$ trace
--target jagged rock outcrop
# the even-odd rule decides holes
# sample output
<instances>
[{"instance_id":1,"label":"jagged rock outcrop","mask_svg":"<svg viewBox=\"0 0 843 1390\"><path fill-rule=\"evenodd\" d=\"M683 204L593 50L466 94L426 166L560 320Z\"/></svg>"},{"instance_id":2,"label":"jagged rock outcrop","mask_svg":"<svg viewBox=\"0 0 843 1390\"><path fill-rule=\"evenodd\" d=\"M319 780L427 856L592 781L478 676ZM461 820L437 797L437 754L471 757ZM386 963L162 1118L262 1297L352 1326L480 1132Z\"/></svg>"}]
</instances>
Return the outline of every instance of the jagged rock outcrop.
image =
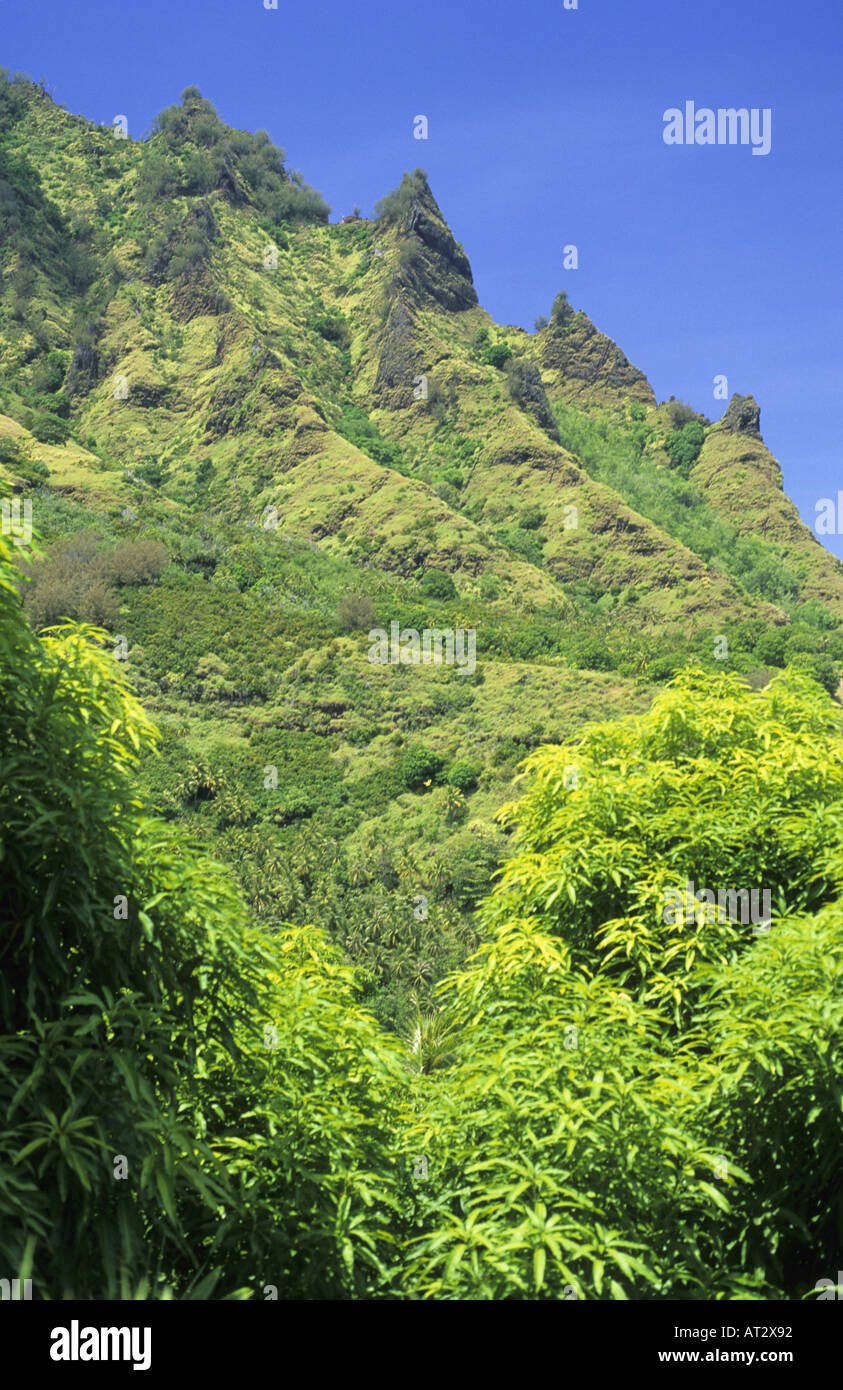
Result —
<instances>
[{"instance_id":1,"label":"jagged rock outcrop","mask_svg":"<svg viewBox=\"0 0 843 1390\"><path fill-rule=\"evenodd\" d=\"M614 342L599 331L582 311L576 312L561 294L554 307L550 322L537 334L535 352L551 400L574 400L587 396L608 406L632 400L655 407L656 401L652 388L643 373L633 365Z\"/></svg>"},{"instance_id":2,"label":"jagged rock outcrop","mask_svg":"<svg viewBox=\"0 0 843 1390\"><path fill-rule=\"evenodd\" d=\"M390 306L382 338L374 389L374 396L378 407L393 411L409 408L413 403L413 383L416 376L421 374L417 364L417 354L414 344L414 319L404 299L397 294Z\"/></svg>"},{"instance_id":3,"label":"jagged rock outcrop","mask_svg":"<svg viewBox=\"0 0 843 1390\"><path fill-rule=\"evenodd\" d=\"M478 301L468 257L453 237L428 186L425 182L412 202L407 216L406 235L415 238L417 243L404 268L408 281L416 287L419 293L429 295L443 308L454 311L475 307Z\"/></svg>"},{"instance_id":4,"label":"jagged rock outcrop","mask_svg":"<svg viewBox=\"0 0 843 1390\"><path fill-rule=\"evenodd\" d=\"M752 395L744 396L733 394L728 407L720 423L723 429L761 439L760 422L760 407Z\"/></svg>"},{"instance_id":5,"label":"jagged rock outcrop","mask_svg":"<svg viewBox=\"0 0 843 1390\"><path fill-rule=\"evenodd\" d=\"M414 401L414 379L423 373L423 353L415 344L417 311L429 306L456 313L475 307L478 303L468 258L449 230L425 177L417 170L413 176L406 176L401 186L390 198L383 219L385 225L393 225L399 233L397 265L386 291L388 303L375 382L375 398L379 407L393 411L410 408Z\"/></svg>"},{"instance_id":6,"label":"jagged rock outcrop","mask_svg":"<svg viewBox=\"0 0 843 1390\"><path fill-rule=\"evenodd\" d=\"M412 175L406 175L398 190L388 200L383 220L396 226L399 234L399 261L395 283L423 302L432 301L441 308L455 312L475 307L478 302L468 258L451 233L421 170Z\"/></svg>"}]
</instances>

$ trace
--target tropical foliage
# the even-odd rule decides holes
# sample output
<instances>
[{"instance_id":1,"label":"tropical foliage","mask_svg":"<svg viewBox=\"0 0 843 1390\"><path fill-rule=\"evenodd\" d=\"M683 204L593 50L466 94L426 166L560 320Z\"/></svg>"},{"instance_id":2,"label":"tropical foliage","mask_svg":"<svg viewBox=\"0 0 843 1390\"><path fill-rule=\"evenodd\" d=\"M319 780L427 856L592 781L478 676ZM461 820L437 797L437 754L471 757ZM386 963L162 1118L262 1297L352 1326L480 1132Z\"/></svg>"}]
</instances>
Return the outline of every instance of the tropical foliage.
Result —
<instances>
[{"instance_id":1,"label":"tropical foliage","mask_svg":"<svg viewBox=\"0 0 843 1390\"><path fill-rule=\"evenodd\" d=\"M842 724L839 708L803 673L788 671L757 693L736 678L684 672L643 717L590 727L574 745L539 748L526 763L527 794L504 812L516 839L500 884L483 903L476 954L446 979L434 1008L418 1006L397 1037L386 1033L360 1003L361 982L322 933L306 927L256 928L225 870L144 808L136 793L137 756L156 736L98 630L70 625L36 637L27 625L4 541L0 595L4 904L0 921L0 1082L5 1120L0 1135L0 1259L51 1297L483 1298L773 1298L807 1296L835 1261L841 1235L840 1029L843 1004ZM686 882L771 885L775 907L768 932L710 921L704 904L665 926L662 889Z\"/></svg>"}]
</instances>

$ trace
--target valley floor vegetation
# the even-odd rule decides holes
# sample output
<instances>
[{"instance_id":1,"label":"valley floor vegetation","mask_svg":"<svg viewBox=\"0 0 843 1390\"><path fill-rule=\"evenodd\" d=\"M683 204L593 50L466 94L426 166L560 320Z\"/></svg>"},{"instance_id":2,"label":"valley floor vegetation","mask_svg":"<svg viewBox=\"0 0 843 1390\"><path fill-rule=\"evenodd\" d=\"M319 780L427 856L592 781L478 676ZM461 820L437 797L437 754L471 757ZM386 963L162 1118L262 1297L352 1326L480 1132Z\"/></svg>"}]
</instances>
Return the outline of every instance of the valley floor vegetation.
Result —
<instances>
[{"instance_id":1,"label":"valley floor vegetation","mask_svg":"<svg viewBox=\"0 0 843 1390\"><path fill-rule=\"evenodd\" d=\"M738 674L685 666L642 712L581 727L576 738L531 750L520 796L501 810L509 850L500 876L478 903L475 940L407 1030L389 1030L366 1005L366 984L327 931L309 924L260 923L226 868L180 826L154 814L138 773L157 736L102 628L72 623L38 634L25 615L10 546L0 537L0 731L3 900L0 928L0 1267L46 1297L262 1298L269 1285L284 1299L787 1299L811 1297L819 1279L834 1277L843 1236L840 1033L843 1004L843 712L808 672L789 667L755 690ZM774 921L764 936L695 907L691 921L664 922L664 893L691 881L703 887L770 887Z\"/></svg>"},{"instance_id":2,"label":"valley floor vegetation","mask_svg":"<svg viewBox=\"0 0 843 1390\"><path fill-rule=\"evenodd\" d=\"M179 826L232 869L254 920L269 931L283 922L322 927L357 970L367 1005L391 1030L402 1033L433 1006L435 987L478 946L476 910L511 851L512 834L496 820L521 760L539 745L575 738L585 723L645 710L665 681L690 661L712 672L742 673L756 688L787 663L798 663L832 692L838 687L843 638L834 619L808 605L787 626L773 627L758 617L700 628L690 634L642 632L618 623L611 596L573 590L545 608L490 595L459 596L449 574L431 567L405 578L319 549L294 535L208 516L157 520L147 501L142 519L114 516L43 487L32 499L42 535L35 547L15 547L25 611L36 632L69 618L107 628L145 708L159 727L157 754L142 753L137 788L157 815ZM471 675L448 668L372 667L369 632L395 623L403 629L477 629L477 668Z\"/></svg>"}]
</instances>

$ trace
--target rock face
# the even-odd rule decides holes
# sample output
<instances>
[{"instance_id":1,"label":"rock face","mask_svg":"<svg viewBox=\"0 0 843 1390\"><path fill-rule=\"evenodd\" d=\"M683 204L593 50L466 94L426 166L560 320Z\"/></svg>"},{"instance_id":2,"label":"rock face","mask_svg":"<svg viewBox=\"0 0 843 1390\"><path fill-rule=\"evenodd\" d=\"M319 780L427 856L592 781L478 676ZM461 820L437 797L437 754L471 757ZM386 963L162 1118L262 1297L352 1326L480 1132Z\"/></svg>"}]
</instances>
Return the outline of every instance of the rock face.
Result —
<instances>
[{"instance_id":1,"label":"rock face","mask_svg":"<svg viewBox=\"0 0 843 1390\"><path fill-rule=\"evenodd\" d=\"M475 307L478 301L468 257L455 240L446 223L426 180L419 180L404 223L404 233L407 240L399 274L406 286L422 298L432 298L442 308L456 312Z\"/></svg>"},{"instance_id":2,"label":"rock face","mask_svg":"<svg viewBox=\"0 0 843 1390\"><path fill-rule=\"evenodd\" d=\"M393 411L410 408L413 403L413 383L420 370L417 366L417 350L414 344L415 322L402 296L397 293L391 304L382 338L374 391L375 400L379 407Z\"/></svg>"},{"instance_id":3,"label":"rock face","mask_svg":"<svg viewBox=\"0 0 843 1390\"><path fill-rule=\"evenodd\" d=\"M512 361L507 364L506 375L511 398L534 418L537 424L555 441L559 441L558 429L536 364L526 359Z\"/></svg>"},{"instance_id":4,"label":"rock face","mask_svg":"<svg viewBox=\"0 0 843 1390\"><path fill-rule=\"evenodd\" d=\"M757 439L761 439L760 422L760 408L752 395L744 396L734 394L722 419L721 424L724 429L737 433L748 435Z\"/></svg>"},{"instance_id":5,"label":"rock face","mask_svg":"<svg viewBox=\"0 0 843 1390\"><path fill-rule=\"evenodd\" d=\"M610 405L631 400L652 406L656 404L655 395L644 374L632 364L613 341L598 331L584 313L574 311L564 298L555 305L550 322L538 336L538 361L552 399L575 401L582 396Z\"/></svg>"},{"instance_id":6,"label":"rock face","mask_svg":"<svg viewBox=\"0 0 843 1390\"><path fill-rule=\"evenodd\" d=\"M375 386L376 404L391 411L406 409L413 405L413 379L423 371L423 355L417 343L417 321L419 313L431 307L455 313L477 307L478 301L468 258L451 233L425 178L418 173L402 186L403 203L393 223L398 230L398 262L387 290L388 301Z\"/></svg>"}]
</instances>

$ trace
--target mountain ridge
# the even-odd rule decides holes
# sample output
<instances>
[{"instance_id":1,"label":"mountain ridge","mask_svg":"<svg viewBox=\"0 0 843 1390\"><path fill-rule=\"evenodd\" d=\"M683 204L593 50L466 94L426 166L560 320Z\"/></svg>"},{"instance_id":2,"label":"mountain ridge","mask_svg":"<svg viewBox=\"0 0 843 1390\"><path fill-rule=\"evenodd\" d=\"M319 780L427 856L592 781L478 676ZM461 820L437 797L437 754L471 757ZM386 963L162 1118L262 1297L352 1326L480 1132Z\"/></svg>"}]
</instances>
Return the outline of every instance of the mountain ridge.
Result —
<instances>
[{"instance_id":1,"label":"mountain ridge","mask_svg":"<svg viewBox=\"0 0 843 1390\"><path fill-rule=\"evenodd\" d=\"M500 509L500 494L536 487L553 533L531 588L546 597L572 583L608 584L610 569L641 591L635 619L659 626L719 611L737 620L753 611L772 622L784 621L777 604L749 600L739 587L596 478L560 443L554 413L561 405L616 415L642 405L654 437L646 446L654 459L669 433L649 382L616 345L560 295L548 323L534 335L494 325L477 302L469 259L451 234L423 171L416 171L378 205L377 218L328 223L326 206L310 190L275 247L264 211L299 193L279 151L225 127L196 89L187 89L181 107L168 108L147 141L123 140L59 109L39 90L28 89L14 127L39 157L39 183L68 222L70 243L89 244L97 270L113 276L99 325L89 322L71 345L73 323L55 337L72 355L65 386L79 430L119 463L131 453L185 455L222 473L238 432L253 457L269 452L259 441L285 439L267 487L252 479L256 506L272 505L272 482L317 455L327 469L348 470L352 456L335 438L337 405L356 401L384 436L419 457L437 433L483 438L464 495L449 497L429 523L470 533L474 555L441 534L428 553L458 579L484 568L490 515ZM843 616L843 565L820 557L791 517L787 526L761 518L756 533L798 548L800 562L819 573L806 591ZM693 476L724 523L744 523L711 470L698 466ZM372 536L365 510L349 503L341 520L352 540ZM175 372L159 339L189 331L194 352L184 354ZM401 530L385 548L388 564L420 558ZM127 379L129 394L118 410L101 398L112 376ZM361 463L371 498L395 482ZM455 520L456 500L479 510L473 525ZM83 218L108 206L107 228L87 229ZM377 526L394 531L397 513L374 507ZM71 144L73 159L57 162L50 139ZM754 475L768 510L776 501L757 467ZM235 403L247 399L255 426L246 430ZM330 512L318 524L319 539L336 535ZM278 263L268 274L262 263L267 237ZM314 509L293 506L293 523L305 525ZM496 339L491 353L472 346L482 333ZM306 321L310 313L323 336L316 349ZM304 467L302 498L316 483L309 465ZM704 579L703 592L695 598L682 591ZM525 582L520 564L511 582ZM302 348L312 370L302 370ZM428 395L417 399L420 378Z\"/></svg>"}]
</instances>

